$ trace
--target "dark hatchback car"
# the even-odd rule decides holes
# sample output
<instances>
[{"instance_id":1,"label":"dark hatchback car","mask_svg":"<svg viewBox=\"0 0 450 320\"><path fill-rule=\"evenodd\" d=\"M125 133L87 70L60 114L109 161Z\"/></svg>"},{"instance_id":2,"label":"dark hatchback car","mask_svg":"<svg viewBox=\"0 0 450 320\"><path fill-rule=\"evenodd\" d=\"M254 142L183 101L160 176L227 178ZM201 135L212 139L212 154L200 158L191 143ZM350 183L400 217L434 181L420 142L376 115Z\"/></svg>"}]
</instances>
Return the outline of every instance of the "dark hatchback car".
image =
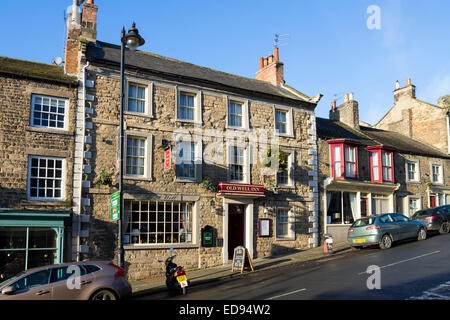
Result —
<instances>
[{"instance_id":1,"label":"dark hatchback car","mask_svg":"<svg viewBox=\"0 0 450 320\"><path fill-rule=\"evenodd\" d=\"M420 210L413 214L412 219L423 222L426 225L427 231L431 231L438 232L442 234L449 233L450 229L450 205L444 205L428 209Z\"/></svg>"}]
</instances>

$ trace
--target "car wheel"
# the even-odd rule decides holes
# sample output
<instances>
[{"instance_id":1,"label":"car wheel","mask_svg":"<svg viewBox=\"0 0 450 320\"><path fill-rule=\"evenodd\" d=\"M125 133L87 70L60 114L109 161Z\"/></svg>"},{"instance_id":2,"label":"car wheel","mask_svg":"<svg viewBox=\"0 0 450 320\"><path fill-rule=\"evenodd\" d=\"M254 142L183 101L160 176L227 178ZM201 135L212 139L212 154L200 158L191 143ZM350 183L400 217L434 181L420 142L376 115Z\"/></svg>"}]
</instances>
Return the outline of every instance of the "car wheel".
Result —
<instances>
[{"instance_id":1,"label":"car wheel","mask_svg":"<svg viewBox=\"0 0 450 320\"><path fill-rule=\"evenodd\" d=\"M383 249L387 249L391 248L392 244L392 239L390 235L386 234L381 238L380 244L380 248Z\"/></svg>"},{"instance_id":2,"label":"car wheel","mask_svg":"<svg viewBox=\"0 0 450 320\"><path fill-rule=\"evenodd\" d=\"M111 290L105 289L103 289L98 291L91 296L90 300L117 300L117 298L115 294Z\"/></svg>"},{"instance_id":3,"label":"car wheel","mask_svg":"<svg viewBox=\"0 0 450 320\"><path fill-rule=\"evenodd\" d=\"M425 240L427 237L427 233L425 229L423 228L421 228L418 233L417 239L418 241Z\"/></svg>"},{"instance_id":4,"label":"car wheel","mask_svg":"<svg viewBox=\"0 0 450 320\"><path fill-rule=\"evenodd\" d=\"M441 226L440 230L439 231L440 234L444 234L449 233L450 229L450 224L448 222L444 222Z\"/></svg>"}]
</instances>

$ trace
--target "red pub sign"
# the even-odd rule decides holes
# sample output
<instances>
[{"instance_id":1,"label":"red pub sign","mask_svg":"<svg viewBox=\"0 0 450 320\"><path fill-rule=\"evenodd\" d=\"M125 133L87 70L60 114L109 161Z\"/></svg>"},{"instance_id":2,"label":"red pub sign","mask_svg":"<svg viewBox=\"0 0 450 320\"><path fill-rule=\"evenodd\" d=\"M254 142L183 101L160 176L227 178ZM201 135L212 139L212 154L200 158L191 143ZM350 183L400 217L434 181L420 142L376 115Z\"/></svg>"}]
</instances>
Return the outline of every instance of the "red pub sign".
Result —
<instances>
[{"instance_id":1,"label":"red pub sign","mask_svg":"<svg viewBox=\"0 0 450 320\"><path fill-rule=\"evenodd\" d=\"M219 183L218 188L217 195L226 195L245 196L264 197L264 186L262 185L249 184L231 183Z\"/></svg>"},{"instance_id":2,"label":"red pub sign","mask_svg":"<svg viewBox=\"0 0 450 320\"><path fill-rule=\"evenodd\" d=\"M171 166L171 149L169 148L164 151L164 169L165 171L170 170Z\"/></svg>"}]
</instances>

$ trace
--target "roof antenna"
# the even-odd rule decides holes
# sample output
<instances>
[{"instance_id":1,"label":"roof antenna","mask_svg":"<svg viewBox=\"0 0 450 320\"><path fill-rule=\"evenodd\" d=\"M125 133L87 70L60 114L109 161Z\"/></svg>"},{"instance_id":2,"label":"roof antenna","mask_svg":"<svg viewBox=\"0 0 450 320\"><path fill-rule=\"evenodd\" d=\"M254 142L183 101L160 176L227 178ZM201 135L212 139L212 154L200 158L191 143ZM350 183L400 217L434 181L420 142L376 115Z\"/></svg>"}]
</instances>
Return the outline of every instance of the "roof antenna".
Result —
<instances>
[{"instance_id":1,"label":"roof antenna","mask_svg":"<svg viewBox=\"0 0 450 320\"><path fill-rule=\"evenodd\" d=\"M285 34L279 35L280 34L275 34L274 41L274 47L277 48L280 46L286 45L289 43L287 43L289 39L290 35L289 34Z\"/></svg>"}]
</instances>

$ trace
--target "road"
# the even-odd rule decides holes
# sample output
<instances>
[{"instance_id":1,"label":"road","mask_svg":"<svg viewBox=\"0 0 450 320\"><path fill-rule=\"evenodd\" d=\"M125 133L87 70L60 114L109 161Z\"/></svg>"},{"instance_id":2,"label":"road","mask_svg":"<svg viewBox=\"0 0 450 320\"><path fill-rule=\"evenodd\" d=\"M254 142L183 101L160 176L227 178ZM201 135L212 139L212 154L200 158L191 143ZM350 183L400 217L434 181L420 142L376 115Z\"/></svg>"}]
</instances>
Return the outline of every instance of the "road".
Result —
<instances>
[{"instance_id":1,"label":"road","mask_svg":"<svg viewBox=\"0 0 450 320\"><path fill-rule=\"evenodd\" d=\"M140 299L160 300L164 299L191 300L314 300L329 299L333 300L350 299L376 300L441 299L450 300L450 234L429 236L427 240L418 242L414 241L400 243L388 250L381 250L377 248L368 248L330 257L321 261L313 261L275 268L270 270L252 273L219 282L191 287L186 296L169 297L166 292L140 297ZM371 265L374 271L366 272Z\"/></svg>"}]
</instances>

